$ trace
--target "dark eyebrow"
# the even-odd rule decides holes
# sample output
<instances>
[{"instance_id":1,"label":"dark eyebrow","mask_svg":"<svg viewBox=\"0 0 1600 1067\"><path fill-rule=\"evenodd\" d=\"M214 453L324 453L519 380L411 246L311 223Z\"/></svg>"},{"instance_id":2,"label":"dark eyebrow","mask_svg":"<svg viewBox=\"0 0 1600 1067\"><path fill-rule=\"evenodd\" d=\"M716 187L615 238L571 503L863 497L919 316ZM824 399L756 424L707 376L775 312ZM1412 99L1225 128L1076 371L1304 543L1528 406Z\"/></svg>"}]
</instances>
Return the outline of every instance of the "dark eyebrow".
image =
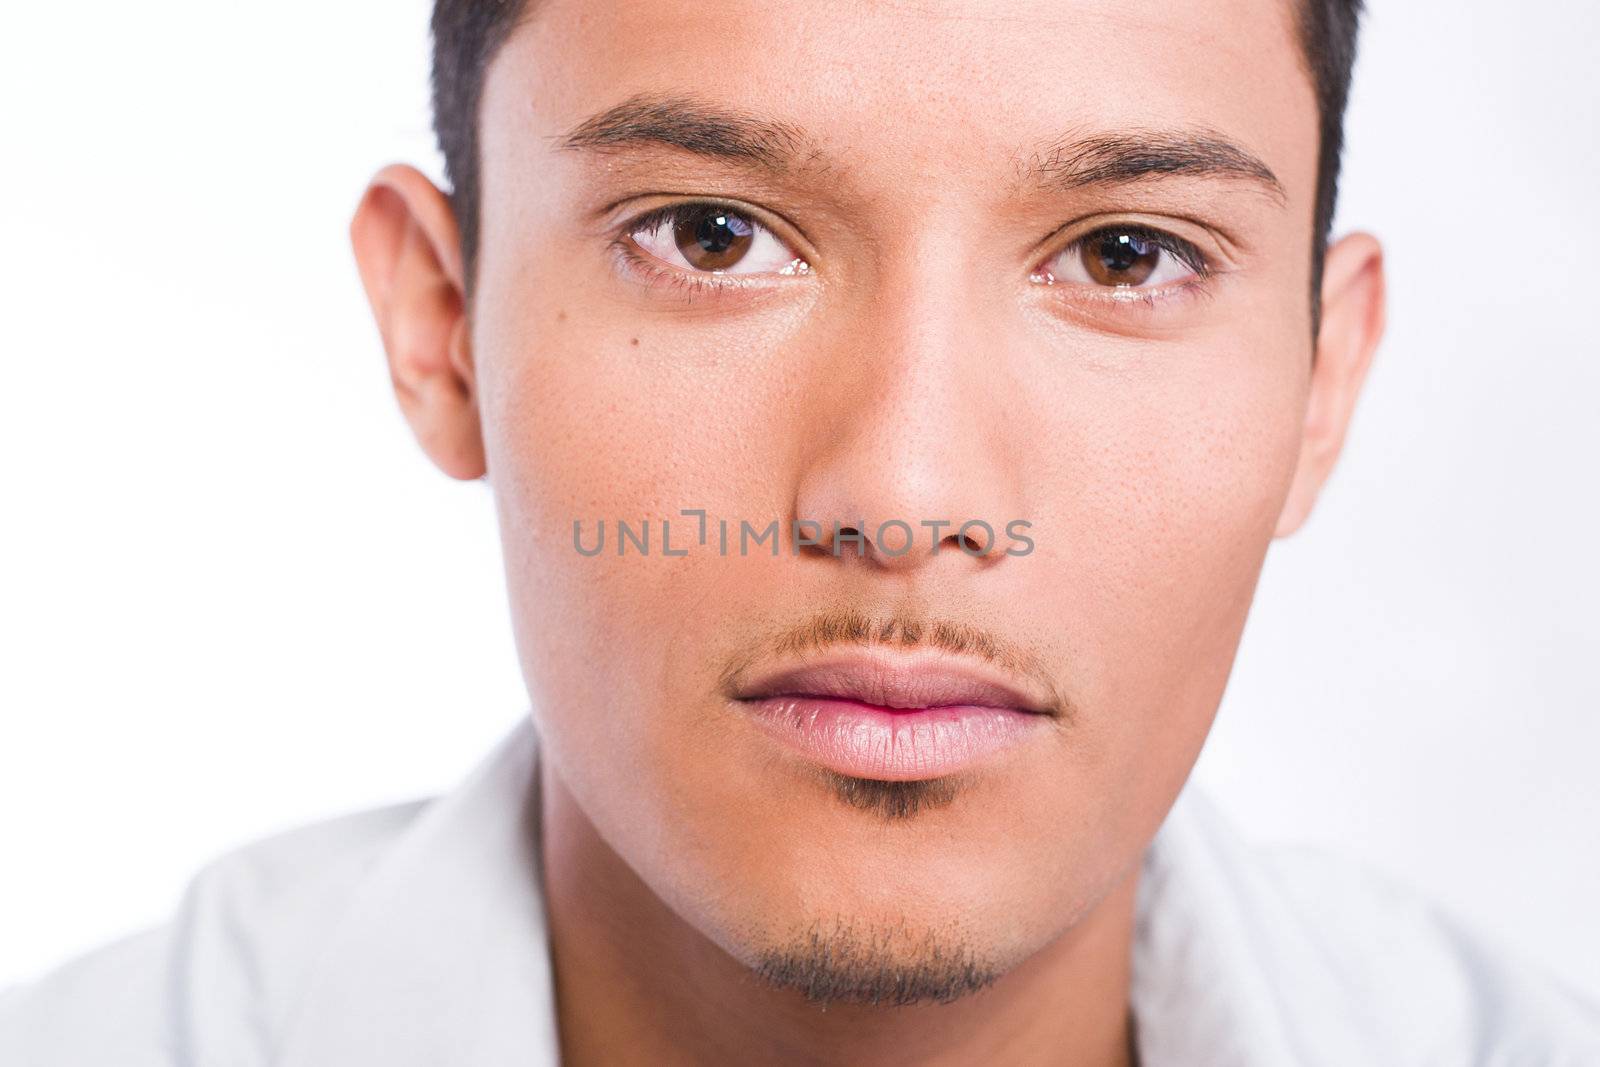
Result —
<instances>
[{"instance_id":1,"label":"dark eyebrow","mask_svg":"<svg viewBox=\"0 0 1600 1067\"><path fill-rule=\"evenodd\" d=\"M1064 138L1043 147L1028 163L1017 166L1021 183L1047 189L1068 190L1093 185L1125 184L1170 176L1230 179L1255 184L1281 204L1287 201L1286 190L1271 169L1254 154L1212 131L1181 132L1132 130L1114 133Z\"/></svg>"},{"instance_id":2,"label":"dark eyebrow","mask_svg":"<svg viewBox=\"0 0 1600 1067\"><path fill-rule=\"evenodd\" d=\"M556 148L563 150L622 148L644 144L668 145L699 155L740 163L775 172L798 169L804 158L817 154L801 128L682 96L638 94L589 118L556 139Z\"/></svg>"},{"instance_id":3,"label":"dark eyebrow","mask_svg":"<svg viewBox=\"0 0 1600 1067\"><path fill-rule=\"evenodd\" d=\"M685 96L640 93L588 118L564 134L553 136L559 150L610 150L656 144L783 175L805 168L827 171L823 152L801 127ZM1286 201L1285 189L1270 169L1255 155L1212 131L1179 132L1131 130L1105 134L1071 135L1044 144L1027 163L1017 163L1018 180L1027 186L1059 191L1094 185L1124 184L1168 176L1183 176L1243 180L1257 184L1281 203Z\"/></svg>"}]
</instances>

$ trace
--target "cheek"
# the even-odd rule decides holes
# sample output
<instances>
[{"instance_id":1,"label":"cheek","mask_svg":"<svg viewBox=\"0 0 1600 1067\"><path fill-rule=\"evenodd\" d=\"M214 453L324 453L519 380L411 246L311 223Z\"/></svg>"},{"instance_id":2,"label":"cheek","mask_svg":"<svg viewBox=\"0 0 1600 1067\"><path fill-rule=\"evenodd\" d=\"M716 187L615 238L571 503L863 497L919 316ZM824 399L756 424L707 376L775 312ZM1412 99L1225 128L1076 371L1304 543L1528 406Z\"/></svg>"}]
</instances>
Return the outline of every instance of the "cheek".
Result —
<instances>
[{"instance_id":1,"label":"cheek","mask_svg":"<svg viewBox=\"0 0 1600 1067\"><path fill-rule=\"evenodd\" d=\"M685 307L640 309L640 296L599 275L560 280L532 270L514 289L548 295L521 308L505 302L477 324L474 341L482 366L486 444L496 491L511 497L526 537L570 543L572 521L678 519L683 509L770 511L783 501L779 473L786 443L781 428L764 424L760 412L781 411L792 384L769 366L807 310L792 303L780 311L731 317Z\"/></svg>"},{"instance_id":2,"label":"cheek","mask_svg":"<svg viewBox=\"0 0 1600 1067\"><path fill-rule=\"evenodd\" d=\"M1149 364L1144 374L1076 383L1077 397L1053 423L1049 468L1060 491L1051 494L1049 526L1038 531L1040 561L1051 573L1074 664L1073 675L1088 701L1106 708L1106 726L1131 746L1177 745L1166 766L1188 768L1178 751L1197 752L1222 693L1263 560L1297 460L1310 358L1309 345L1286 332L1185 349L1179 358Z\"/></svg>"},{"instance_id":3,"label":"cheek","mask_svg":"<svg viewBox=\"0 0 1600 1067\"><path fill-rule=\"evenodd\" d=\"M559 300L511 311L503 304L476 324L484 430L505 555L514 627L526 681L548 746L590 812L611 825L644 824L621 808L655 792L644 783L696 771L678 764L678 755L716 750L716 718L706 705L719 665L709 640L746 599L758 614L761 557L726 558L699 548L700 521L683 510L746 517L759 526L785 514L783 438L761 429L750 413L765 408L781 389L752 375L736 354L763 350L747 324L723 334L611 313L585 304L582 287L574 286ZM618 553L620 522L648 541L647 555L630 539ZM664 555L663 523L670 524L671 547L687 557ZM620 777L634 784L627 792L606 791ZM710 545L719 537L714 522L706 528Z\"/></svg>"}]
</instances>

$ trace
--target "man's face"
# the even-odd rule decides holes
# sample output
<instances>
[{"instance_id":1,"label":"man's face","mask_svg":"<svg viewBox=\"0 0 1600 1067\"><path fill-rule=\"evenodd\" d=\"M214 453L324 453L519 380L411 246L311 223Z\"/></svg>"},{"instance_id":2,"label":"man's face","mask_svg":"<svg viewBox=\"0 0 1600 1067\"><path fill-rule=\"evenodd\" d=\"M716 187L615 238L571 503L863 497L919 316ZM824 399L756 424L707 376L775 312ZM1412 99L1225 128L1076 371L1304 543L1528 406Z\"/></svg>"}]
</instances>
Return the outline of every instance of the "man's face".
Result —
<instances>
[{"instance_id":1,"label":"man's face","mask_svg":"<svg viewBox=\"0 0 1600 1067\"><path fill-rule=\"evenodd\" d=\"M1191 769L1221 696L1262 561L1296 477L1313 365L1309 299L1317 114L1285 0L982 0L919 3L545 0L492 63L481 114L483 233L470 333L488 472L498 504L515 625L546 763L604 841L673 911L740 960L771 969L821 943L868 968L942 957L1002 972L1063 933L1130 872ZM932 770L849 748L852 716L902 714L819 691L835 667L848 677L915 678L939 668L1004 682L1049 715L1002 707L1003 743L953 744L901 730L895 741ZM744 146L717 158L635 135L686 106L702 121L727 113L759 123L757 135L713 121L709 131ZM787 714L847 725L823 749L773 728L791 689ZM988 556L969 555L951 536L970 518L996 531ZM883 529L886 545L828 544L833 522L875 536L889 519L912 529ZM656 105L619 126L585 122L632 98ZM650 552L618 548L618 521L651 526ZM824 546L795 549L789 522L818 522ZM783 543L740 546L741 522L761 532L777 519ZM774 675L821 662L826 669L786 688Z\"/></svg>"}]
</instances>

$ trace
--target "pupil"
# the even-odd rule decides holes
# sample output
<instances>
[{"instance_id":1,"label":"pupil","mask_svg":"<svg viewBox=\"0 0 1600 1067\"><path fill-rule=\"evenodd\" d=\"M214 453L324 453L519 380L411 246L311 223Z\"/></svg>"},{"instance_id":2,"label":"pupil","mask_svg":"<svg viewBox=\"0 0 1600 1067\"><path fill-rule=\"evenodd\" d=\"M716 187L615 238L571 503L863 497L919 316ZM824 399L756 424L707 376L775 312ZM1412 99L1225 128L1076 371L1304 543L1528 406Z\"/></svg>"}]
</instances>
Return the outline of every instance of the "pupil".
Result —
<instances>
[{"instance_id":1,"label":"pupil","mask_svg":"<svg viewBox=\"0 0 1600 1067\"><path fill-rule=\"evenodd\" d=\"M718 253L724 252L733 245L740 235L730 217L724 213L704 216L697 229L697 238L700 244L707 252Z\"/></svg>"},{"instance_id":2,"label":"pupil","mask_svg":"<svg viewBox=\"0 0 1600 1067\"><path fill-rule=\"evenodd\" d=\"M1159 264L1162 250L1157 243L1133 233L1110 231L1082 245L1082 263L1096 284L1108 286L1139 286L1154 274Z\"/></svg>"},{"instance_id":3,"label":"pupil","mask_svg":"<svg viewBox=\"0 0 1600 1067\"><path fill-rule=\"evenodd\" d=\"M1107 236L1102 242L1100 253L1106 269L1114 273L1126 273L1133 269L1150 251L1147 243L1134 236L1124 234Z\"/></svg>"},{"instance_id":4,"label":"pupil","mask_svg":"<svg viewBox=\"0 0 1600 1067\"><path fill-rule=\"evenodd\" d=\"M712 271L724 270L738 262L753 241L754 227L748 220L720 208L712 207L689 215L681 220L676 228L676 242L680 250L691 264L701 270Z\"/></svg>"}]
</instances>

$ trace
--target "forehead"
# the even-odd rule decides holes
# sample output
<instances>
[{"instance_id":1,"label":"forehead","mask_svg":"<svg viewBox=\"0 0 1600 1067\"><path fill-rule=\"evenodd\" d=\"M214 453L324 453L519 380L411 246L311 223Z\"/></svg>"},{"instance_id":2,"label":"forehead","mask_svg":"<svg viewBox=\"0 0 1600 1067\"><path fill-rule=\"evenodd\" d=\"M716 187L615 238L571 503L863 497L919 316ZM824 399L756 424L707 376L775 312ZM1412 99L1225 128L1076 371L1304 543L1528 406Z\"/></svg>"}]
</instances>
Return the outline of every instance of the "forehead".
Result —
<instances>
[{"instance_id":1,"label":"forehead","mask_svg":"<svg viewBox=\"0 0 1600 1067\"><path fill-rule=\"evenodd\" d=\"M512 36L491 67L485 90L482 143L489 171L499 146L521 161L530 135L547 146L578 124L633 95L683 92L777 122L803 135L823 172L866 188L889 177L903 190L913 179L925 188L1001 179L1029 154L1076 136L1146 130L1213 130L1267 162L1296 200L1309 199L1315 176L1316 106L1286 0L723 0L534 0L534 15Z\"/></svg>"}]
</instances>

